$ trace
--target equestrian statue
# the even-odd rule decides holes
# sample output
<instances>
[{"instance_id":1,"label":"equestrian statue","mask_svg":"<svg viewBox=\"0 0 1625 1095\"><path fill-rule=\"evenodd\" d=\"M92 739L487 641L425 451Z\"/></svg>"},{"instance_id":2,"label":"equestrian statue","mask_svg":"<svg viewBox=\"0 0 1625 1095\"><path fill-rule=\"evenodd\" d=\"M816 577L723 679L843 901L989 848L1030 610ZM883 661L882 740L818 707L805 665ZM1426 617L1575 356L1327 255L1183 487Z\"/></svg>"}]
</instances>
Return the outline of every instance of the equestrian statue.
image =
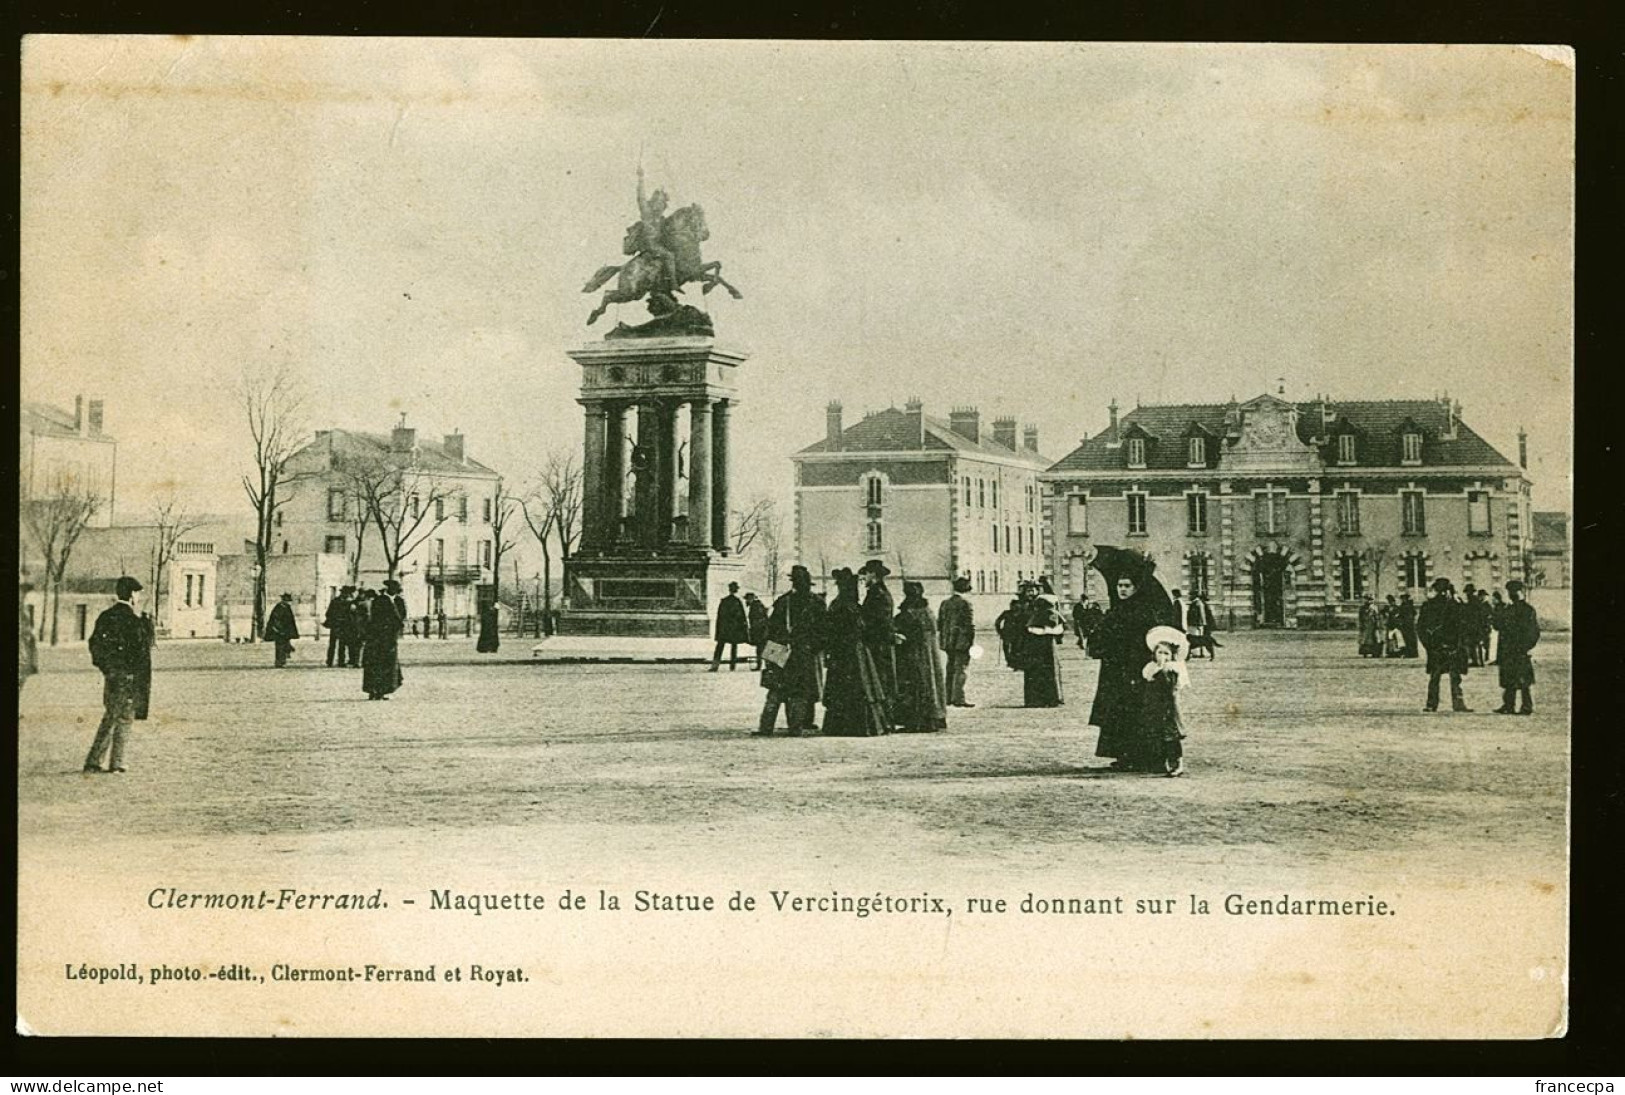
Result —
<instances>
[{"instance_id":1,"label":"equestrian statue","mask_svg":"<svg viewBox=\"0 0 1625 1095\"><path fill-rule=\"evenodd\" d=\"M612 304L632 302L647 297L646 305L653 319L641 325L618 324L606 337L611 338L714 334L710 317L698 308L676 301L684 285L699 281L704 295L720 285L736 300L743 296L721 276L721 262L704 262L700 246L709 236L703 209L694 203L667 214L668 195L660 187L646 197L642 165L638 169L637 197L640 218L626 229L621 251L630 258L620 265L605 265L585 284L583 292L591 294L615 279L614 287L607 289L586 322L591 326Z\"/></svg>"}]
</instances>

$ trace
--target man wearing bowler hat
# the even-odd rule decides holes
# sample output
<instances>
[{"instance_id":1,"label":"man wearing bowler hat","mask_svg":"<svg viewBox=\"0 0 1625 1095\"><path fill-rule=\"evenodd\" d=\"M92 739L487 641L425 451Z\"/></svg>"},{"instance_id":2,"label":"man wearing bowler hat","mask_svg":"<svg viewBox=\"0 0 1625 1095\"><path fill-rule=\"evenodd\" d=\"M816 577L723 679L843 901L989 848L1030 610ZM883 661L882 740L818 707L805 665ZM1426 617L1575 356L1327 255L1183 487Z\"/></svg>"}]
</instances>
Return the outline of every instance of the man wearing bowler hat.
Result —
<instances>
[{"instance_id":1,"label":"man wearing bowler hat","mask_svg":"<svg viewBox=\"0 0 1625 1095\"><path fill-rule=\"evenodd\" d=\"M947 656L948 705L968 708L975 705L966 701L965 688L971 649L975 642L974 609L963 595L971 590L972 584L970 578L964 575L954 578L952 594L942 602L938 616L939 641Z\"/></svg>"},{"instance_id":2,"label":"man wearing bowler hat","mask_svg":"<svg viewBox=\"0 0 1625 1095\"><path fill-rule=\"evenodd\" d=\"M1468 712L1462 692L1462 678L1468 671L1470 634L1465 609L1456 599L1454 588L1449 579L1441 577L1434 582L1434 593L1420 610L1417 623L1418 636L1427 651L1428 690L1425 711L1437 711L1440 699L1440 679L1443 674L1449 676L1453 712Z\"/></svg>"},{"instance_id":3,"label":"man wearing bowler hat","mask_svg":"<svg viewBox=\"0 0 1625 1095\"><path fill-rule=\"evenodd\" d=\"M821 662L825 611L824 603L813 591L809 568L798 564L789 571L791 590L775 600L765 628L761 686L768 691L755 736L772 736L780 707L786 708L789 736L798 736L815 730L815 707L822 695L823 669Z\"/></svg>"},{"instance_id":4,"label":"man wearing bowler hat","mask_svg":"<svg viewBox=\"0 0 1625 1095\"><path fill-rule=\"evenodd\" d=\"M717 672L725 645L730 648L730 672L737 669L738 645L750 643L750 630L746 609L738 594L739 584L731 581L728 585L728 594L718 603L715 626L715 644L713 658L709 672Z\"/></svg>"},{"instance_id":5,"label":"man wearing bowler hat","mask_svg":"<svg viewBox=\"0 0 1625 1095\"><path fill-rule=\"evenodd\" d=\"M142 673L150 668L151 634L133 607L134 594L142 590L142 584L132 576L121 576L115 586L117 601L99 615L89 642L92 662L104 675L104 714L83 767L86 774L101 772L102 761L111 745L110 772L125 773L125 749L128 732L134 719L142 685Z\"/></svg>"}]
</instances>

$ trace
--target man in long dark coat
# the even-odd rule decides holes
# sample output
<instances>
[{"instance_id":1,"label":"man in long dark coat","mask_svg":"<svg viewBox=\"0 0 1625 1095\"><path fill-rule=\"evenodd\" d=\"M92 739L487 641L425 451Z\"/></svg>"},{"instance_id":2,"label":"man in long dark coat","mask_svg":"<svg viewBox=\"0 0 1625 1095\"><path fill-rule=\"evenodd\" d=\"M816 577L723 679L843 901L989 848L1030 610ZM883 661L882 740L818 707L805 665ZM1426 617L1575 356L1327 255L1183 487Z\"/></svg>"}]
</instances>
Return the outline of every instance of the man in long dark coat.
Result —
<instances>
[{"instance_id":1,"label":"man in long dark coat","mask_svg":"<svg viewBox=\"0 0 1625 1095\"><path fill-rule=\"evenodd\" d=\"M292 605L292 597L290 593L283 593L278 603L273 607L265 624L264 638L275 643L275 667L280 668L285 667L289 656L294 649L292 641L299 636Z\"/></svg>"},{"instance_id":2,"label":"man in long dark coat","mask_svg":"<svg viewBox=\"0 0 1625 1095\"><path fill-rule=\"evenodd\" d=\"M738 645L749 643L750 636L747 611L738 594L738 582L730 582L728 588L729 592L718 604L715 627L715 645L712 663L708 672L718 672L724 646L730 647L730 672L737 669Z\"/></svg>"},{"instance_id":3,"label":"man in long dark coat","mask_svg":"<svg viewBox=\"0 0 1625 1095\"><path fill-rule=\"evenodd\" d=\"M750 644L755 651L755 668L759 671L763 668L762 653L766 641L766 631L769 618L768 607L752 592L747 592L744 599L747 612L747 627Z\"/></svg>"},{"instance_id":4,"label":"man in long dark coat","mask_svg":"<svg viewBox=\"0 0 1625 1095\"><path fill-rule=\"evenodd\" d=\"M366 588L352 588L348 605L346 633L344 643L345 664L349 668L357 668L361 666L371 603L373 599L373 591Z\"/></svg>"},{"instance_id":5,"label":"man in long dark coat","mask_svg":"<svg viewBox=\"0 0 1625 1095\"><path fill-rule=\"evenodd\" d=\"M1456 600L1452 582L1442 576L1434 582L1434 595L1422 606L1418 616L1417 631L1421 642L1427 651L1428 690L1425 711L1437 711L1440 700L1440 677L1447 674L1450 681L1452 711L1469 712L1462 691L1462 677L1467 673L1472 639L1466 608Z\"/></svg>"},{"instance_id":6,"label":"man in long dark coat","mask_svg":"<svg viewBox=\"0 0 1625 1095\"><path fill-rule=\"evenodd\" d=\"M1095 634L1104 615L1104 610L1085 591L1081 600L1073 606L1072 614L1075 632L1080 649L1088 650L1089 638Z\"/></svg>"},{"instance_id":7,"label":"man in long dark coat","mask_svg":"<svg viewBox=\"0 0 1625 1095\"><path fill-rule=\"evenodd\" d=\"M343 667L345 662L345 652L350 626L350 606L349 595L353 587L344 585L332 598L324 613L323 625L329 631L329 641L326 656L326 667Z\"/></svg>"},{"instance_id":8,"label":"man in long dark coat","mask_svg":"<svg viewBox=\"0 0 1625 1095\"><path fill-rule=\"evenodd\" d=\"M93 664L104 674L103 699L104 713L83 767L86 774L100 772L103 758L112 746L108 772L126 772L125 755L126 740L140 701L143 673L150 674L151 632L137 615L133 605L134 594L142 590L142 584L133 577L123 576L115 582L117 601L99 615L88 643Z\"/></svg>"},{"instance_id":9,"label":"man in long dark coat","mask_svg":"<svg viewBox=\"0 0 1625 1095\"><path fill-rule=\"evenodd\" d=\"M887 715L891 720L889 728L896 728L897 695L896 648L902 640L895 627L895 603L884 579L892 573L880 559L870 559L857 574L867 587L861 606L861 624L864 644L869 651L881 686Z\"/></svg>"},{"instance_id":10,"label":"man in long dark coat","mask_svg":"<svg viewBox=\"0 0 1625 1095\"><path fill-rule=\"evenodd\" d=\"M1539 641L1540 631L1536 612L1526 599L1524 583L1515 579L1505 584L1510 601L1501 609L1497 624L1499 631L1497 665L1503 700L1496 714L1533 715L1531 688L1535 678L1530 652ZM1514 699L1521 699L1520 707L1514 709Z\"/></svg>"},{"instance_id":11,"label":"man in long dark coat","mask_svg":"<svg viewBox=\"0 0 1625 1095\"><path fill-rule=\"evenodd\" d=\"M953 580L953 593L941 604L938 615L938 632L940 645L947 657L948 705L968 708L975 706L966 700L965 691L971 648L975 643L974 608L963 595L971 590L971 580L962 575Z\"/></svg>"},{"instance_id":12,"label":"man in long dark coat","mask_svg":"<svg viewBox=\"0 0 1625 1095\"><path fill-rule=\"evenodd\" d=\"M789 574L791 590L777 598L765 626L763 646L772 643L789 647L788 655L781 665L764 660L761 683L767 694L755 736L770 736L773 732L781 705L785 708L790 737L815 730L815 707L822 695L823 671L821 655L824 631L825 603L812 592L810 571L804 566L795 564Z\"/></svg>"}]
</instances>

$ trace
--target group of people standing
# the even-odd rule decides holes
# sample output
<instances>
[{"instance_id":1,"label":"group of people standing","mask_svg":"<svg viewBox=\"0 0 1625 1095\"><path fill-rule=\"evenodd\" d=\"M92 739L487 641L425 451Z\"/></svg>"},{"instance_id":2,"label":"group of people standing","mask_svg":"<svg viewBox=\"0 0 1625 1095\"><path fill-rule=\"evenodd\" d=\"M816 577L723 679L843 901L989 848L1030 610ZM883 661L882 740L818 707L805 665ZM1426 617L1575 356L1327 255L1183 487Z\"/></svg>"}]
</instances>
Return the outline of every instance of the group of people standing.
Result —
<instances>
[{"instance_id":1,"label":"group of people standing","mask_svg":"<svg viewBox=\"0 0 1625 1095\"><path fill-rule=\"evenodd\" d=\"M955 582L955 592L943 603L941 620L933 614L920 582L904 581L902 604L896 604L885 579L893 572L877 558L855 572L842 566L832 573L837 595L830 601L812 590L812 575L804 565L791 567L791 590L774 601L763 632L761 684L768 691L755 736L773 735L783 707L791 737L816 731L816 704L824 704L823 734L831 736L876 736L897 732L934 732L946 729L948 706L971 706L964 698L965 669L974 641L973 609L962 595L970 586L962 579Z\"/></svg>"},{"instance_id":2,"label":"group of people standing","mask_svg":"<svg viewBox=\"0 0 1625 1095\"><path fill-rule=\"evenodd\" d=\"M399 664L398 642L407 621L407 608L399 581L390 578L380 590L344 585L328 604L323 621L330 634L325 665L334 668L362 668L363 690L370 700L385 700L401 686L403 679ZM271 638L276 615L275 610L266 627L266 637ZM285 626L292 627L292 612L289 604ZM279 648L277 666L283 666L286 660ZM292 600L284 593L284 605Z\"/></svg>"},{"instance_id":3,"label":"group of people standing","mask_svg":"<svg viewBox=\"0 0 1625 1095\"><path fill-rule=\"evenodd\" d=\"M1041 708L1062 706L1064 702L1064 690L1057 648L1062 641L1065 629L1053 591L1047 578L1021 582L1016 596L995 623L1005 663L1009 668L1023 674L1023 703L1025 707Z\"/></svg>"},{"instance_id":4,"label":"group of people standing","mask_svg":"<svg viewBox=\"0 0 1625 1095\"><path fill-rule=\"evenodd\" d=\"M1378 603L1370 593L1365 595L1357 618L1358 636L1358 649L1360 656L1370 658L1419 658L1417 642L1418 609L1408 591L1398 600L1391 594L1387 596L1386 603Z\"/></svg>"},{"instance_id":5,"label":"group of people standing","mask_svg":"<svg viewBox=\"0 0 1625 1095\"><path fill-rule=\"evenodd\" d=\"M1460 598L1448 578L1435 579L1430 596L1418 612L1415 632L1427 650L1428 691L1424 711L1438 711L1442 678L1449 678L1452 711L1468 712L1461 681L1471 667L1497 664L1502 701L1495 714L1533 715L1532 689L1534 674L1531 652L1541 638L1536 610L1527 602L1524 582L1515 579L1506 583L1507 599L1496 604L1468 585ZM1495 649L1491 658L1492 630Z\"/></svg>"}]
</instances>

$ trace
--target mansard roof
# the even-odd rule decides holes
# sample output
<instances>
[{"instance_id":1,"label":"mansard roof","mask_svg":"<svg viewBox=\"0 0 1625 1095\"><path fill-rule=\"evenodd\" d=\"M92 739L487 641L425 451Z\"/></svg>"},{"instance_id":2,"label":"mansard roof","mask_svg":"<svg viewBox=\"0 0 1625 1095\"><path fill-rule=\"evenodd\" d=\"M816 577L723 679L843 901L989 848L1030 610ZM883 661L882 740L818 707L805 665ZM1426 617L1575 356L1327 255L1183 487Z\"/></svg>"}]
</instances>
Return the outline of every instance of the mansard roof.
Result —
<instances>
[{"instance_id":1,"label":"mansard roof","mask_svg":"<svg viewBox=\"0 0 1625 1095\"><path fill-rule=\"evenodd\" d=\"M378 459L388 459L393 453L391 435L341 429L318 431L317 438L300 450L296 457L319 451L324 452L329 444L333 455L339 459L347 457ZM471 458L458 459L446 451L443 442L419 433L414 442L415 467L424 473L453 475L498 476L494 470Z\"/></svg>"},{"instance_id":2,"label":"mansard roof","mask_svg":"<svg viewBox=\"0 0 1625 1095\"><path fill-rule=\"evenodd\" d=\"M1520 470L1458 417L1454 439L1447 438L1450 412L1440 400L1377 400L1373 401L1313 401L1290 404L1298 410L1298 436L1305 444L1317 444L1337 431L1333 424L1345 421L1362 437L1354 467L1401 467L1402 435L1412 425L1424 435L1422 467L1498 467L1517 475ZM1087 440L1050 468L1051 472L1114 471L1126 468L1126 456L1119 442L1135 424L1152 436L1187 437L1194 424L1226 439L1239 419L1229 420L1259 399L1246 404L1226 403L1142 405L1122 415L1115 439L1109 429ZM1185 470L1187 454L1176 446L1150 446L1145 463L1148 469ZM1323 423L1323 408L1332 414L1332 423Z\"/></svg>"},{"instance_id":3,"label":"mansard roof","mask_svg":"<svg viewBox=\"0 0 1625 1095\"><path fill-rule=\"evenodd\" d=\"M948 422L928 415L923 416L923 437L916 434L909 412L892 407L866 416L842 430L840 449L831 449L826 438L804 448L797 454L844 453L952 452L1016 458L1041 468L1050 466L1051 460L1039 453L1019 447L1011 449L995 441L986 425L980 428L978 440L974 441L954 430Z\"/></svg>"}]
</instances>

